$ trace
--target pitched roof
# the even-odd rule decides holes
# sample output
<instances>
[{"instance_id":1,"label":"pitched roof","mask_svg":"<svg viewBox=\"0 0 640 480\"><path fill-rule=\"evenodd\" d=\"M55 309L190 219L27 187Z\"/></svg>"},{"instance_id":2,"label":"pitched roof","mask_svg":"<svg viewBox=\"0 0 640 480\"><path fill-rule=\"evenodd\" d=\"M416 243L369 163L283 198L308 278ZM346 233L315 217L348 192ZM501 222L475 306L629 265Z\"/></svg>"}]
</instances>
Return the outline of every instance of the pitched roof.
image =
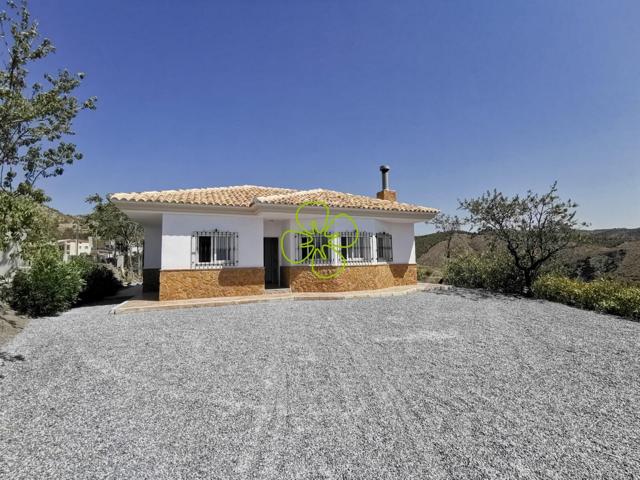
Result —
<instances>
[{"instance_id":1,"label":"pitched roof","mask_svg":"<svg viewBox=\"0 0 640 480\"><path fill-rule=\"evenodd\" d=\"M297 192L291 189L244 185L240 186L171 190L124 193L115 193L110 195L110 199L115 201L144 202L179 204L246 207L252 206L255 197Z\"/></svg>"},{"instance_id":2,"label":"pitched roof","mask_svg":"<svg viewBox=\"0 0 640 480\"><path fill-rule=\"evenodd\" d=\"M437 209L404 203L395 201L383 200L377 198L334 191L321 189L313 189L315 190L297 191L292 193L278 194L256 198L254 202L259 203L277 205L298 205L310 201L318 201L323 202L330 207L393 211L413 212L436 213Z\"/></svg>"},{"instance_id":3,"label":"pitched roof","mask_svg":"<svg viewBox=\"0 0 640 480\"><path fill-rule=\"evenodd\" d=\"M320 189L306 190L297 190L282 188L245 185L241 186L176 190L122 193L116 193L109 196L112 201L140 202L197 205L248 207L258 204L265 205L288 205L293 206L310 201L321 201L332 207L405 212L428 213L437 213L437 209L365 196Z\"/></svg>"}]
</instances>

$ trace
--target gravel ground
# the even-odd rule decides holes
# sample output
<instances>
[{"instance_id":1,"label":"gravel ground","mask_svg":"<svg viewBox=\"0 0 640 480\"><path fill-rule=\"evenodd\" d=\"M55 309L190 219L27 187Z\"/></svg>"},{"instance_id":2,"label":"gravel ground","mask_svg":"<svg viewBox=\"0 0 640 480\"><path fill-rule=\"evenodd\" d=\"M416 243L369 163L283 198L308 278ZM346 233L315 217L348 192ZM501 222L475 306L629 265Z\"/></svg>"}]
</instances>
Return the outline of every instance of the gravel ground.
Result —
<instances>
[{"instance_id":1,"label":"gravel ground","mask_svg":"<svg viewBox=\"0 0 640 480\"><path fill-rule=\"evenodd\" d=\"M79 308L58 318L33 320L5 349L0 382L0 477L5 479L64 478L376 478L630 478L640 476L640 324L550 303L453 290L395 297L332 301L298 301L111 316L106 306Z\"/></svg>"}]
</instances>

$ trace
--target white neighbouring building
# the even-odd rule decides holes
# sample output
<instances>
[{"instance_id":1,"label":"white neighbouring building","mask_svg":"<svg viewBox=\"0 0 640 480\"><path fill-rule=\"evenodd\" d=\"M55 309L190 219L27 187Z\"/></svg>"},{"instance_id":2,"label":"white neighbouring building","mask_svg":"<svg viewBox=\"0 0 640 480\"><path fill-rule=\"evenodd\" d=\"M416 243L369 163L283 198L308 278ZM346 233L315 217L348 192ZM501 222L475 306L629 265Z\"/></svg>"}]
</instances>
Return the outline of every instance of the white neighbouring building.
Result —
<instances>
[{"instance_id":1,"label":"white neighbouring building","mask_svg":"<svg viewBox=\"0 0 640 480\"><path fill-rule=\"evenodd\" d=\"M63 255L63 259L66 263L71 257L82 255L90 255L92 250L92 242L89 240L63 239L57 241L58 248L59 248Z\"/></svg>"},{"instance_id":2,"label":"white neighbouring building","mask_svg":"<svg viewBox=\"0 0 640 480\"><path fill-rule=\"evenodd\" d=\"M321 189L305 190L255 186L239 186L111 194L110 200L133 219L141 223L145 229L143 284L145 290L159 290L159 298L163 300L261 294L268 287L289 287L293 291L343 291L386 288L393 286L415 284L417 280L414 234L414 224L431 219L437 213L436 209L396 201L396 193L388 189L387 167L380 167L383 174L383 188L375 198ZM293 233L287 234L280 246L280 237L288 230L301 230L294 219L297 207L306 202L321 202L329 207L331 218L345 212L357 223L358 237L355 243L355 228L347 218L337 218L329 230L336 235L332 242L342 254L344 260L328 248L326 258L310 255L309 247L304 246L309 236ZM314 220L322 229L325 219L325 209L320 206L307 206L301 211L300 220L307 227ZM319 278L314 272L327 276L340 269L346 260L346 267L337 277L329 279ZM324 245L320 234L313 240L320 249ZM288 258L297 263L293 265L285 259L282 249Z\"/></svg>"}]
</instances>

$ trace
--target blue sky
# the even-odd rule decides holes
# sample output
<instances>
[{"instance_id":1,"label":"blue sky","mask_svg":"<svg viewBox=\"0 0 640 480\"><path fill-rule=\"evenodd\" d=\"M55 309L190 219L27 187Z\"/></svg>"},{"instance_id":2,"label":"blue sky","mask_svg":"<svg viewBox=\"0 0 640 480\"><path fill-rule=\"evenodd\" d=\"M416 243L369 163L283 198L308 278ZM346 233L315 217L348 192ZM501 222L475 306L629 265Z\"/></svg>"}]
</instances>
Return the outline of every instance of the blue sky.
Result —
<instances>
[{"instance_id":1,"label":"blue sky","mask_svg":"<svg viewBox=\"0 0 640 480\"><path fill-rule=\"evenodd\" d=\"M373 195L379 188L379 164L391 164L391 186L398 191L399 199L455 212L458 198L471 197L493 187L508 193L542 190L558 179L561 194L578 201L580 218L595 227L640 227L640 2L634 1L400 1L264 1L31 1L31 8L43 31L59 49L42 67L64 67L88 74L80 93L99 97L98 111L85 113L77 120L75 141L86 157L60 177L40 184L53 197L52 206L73 214L87 211L83 198L92 193L248 184L331 189Z\"/></svg>"}]
</instances>

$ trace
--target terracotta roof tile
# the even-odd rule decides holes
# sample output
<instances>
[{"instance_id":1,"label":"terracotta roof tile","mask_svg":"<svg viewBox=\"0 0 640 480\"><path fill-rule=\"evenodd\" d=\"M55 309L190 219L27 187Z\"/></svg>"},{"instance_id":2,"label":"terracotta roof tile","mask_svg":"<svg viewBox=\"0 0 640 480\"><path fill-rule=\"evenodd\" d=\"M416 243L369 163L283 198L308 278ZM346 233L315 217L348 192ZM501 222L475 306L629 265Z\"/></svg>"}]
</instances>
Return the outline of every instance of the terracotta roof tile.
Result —
<instances>
[{"instance_id":1,"label":"terracotta roof tile","mask_svg":"<svg viewBox=\"0 0 640 480\"><path fill-rule=\"evenodd\" d=\"M255 198L257 203L281 205L298 205L305 202L312 201L318 201L326 203L329 207L392 211L437 213L437 209L399 202L395 202L366 196L321 189L313 189L315 190L299 191L293 193L279 194Z\"/></svg>"},{"instance_id":2,"label":"terracotta roof tile","mask_svg":"<svg viewBox=\"0 0 640 480\"><path fill-rule=\"evenodd\" d=\"M110 195L110 199L114 201L166 203L173 204L249 207L255 204L278 205L289 205L294 206L309 201L321 201L331 207L391 211L425 213L437 213L437 209L404 203L378 199L373 197L364 196L321 189L303 190L245 185L239 186L176 190L123 193L117 193Z\"/></svg>"},{"instance_id":3,"label":"terracotta roof tile","mask_svg":"<svg viewBox=\"0 0 640 480\"><path fill-rule=\"evenodd\" d=\"M122 193L115 193L110 195L110 199L116 201L145 202L180 204L223 206L250 207L255 197L295 192L295 190L283 188L277 188L245 185L238 186L174 190Z\"/></svg>"}]
</instances>

